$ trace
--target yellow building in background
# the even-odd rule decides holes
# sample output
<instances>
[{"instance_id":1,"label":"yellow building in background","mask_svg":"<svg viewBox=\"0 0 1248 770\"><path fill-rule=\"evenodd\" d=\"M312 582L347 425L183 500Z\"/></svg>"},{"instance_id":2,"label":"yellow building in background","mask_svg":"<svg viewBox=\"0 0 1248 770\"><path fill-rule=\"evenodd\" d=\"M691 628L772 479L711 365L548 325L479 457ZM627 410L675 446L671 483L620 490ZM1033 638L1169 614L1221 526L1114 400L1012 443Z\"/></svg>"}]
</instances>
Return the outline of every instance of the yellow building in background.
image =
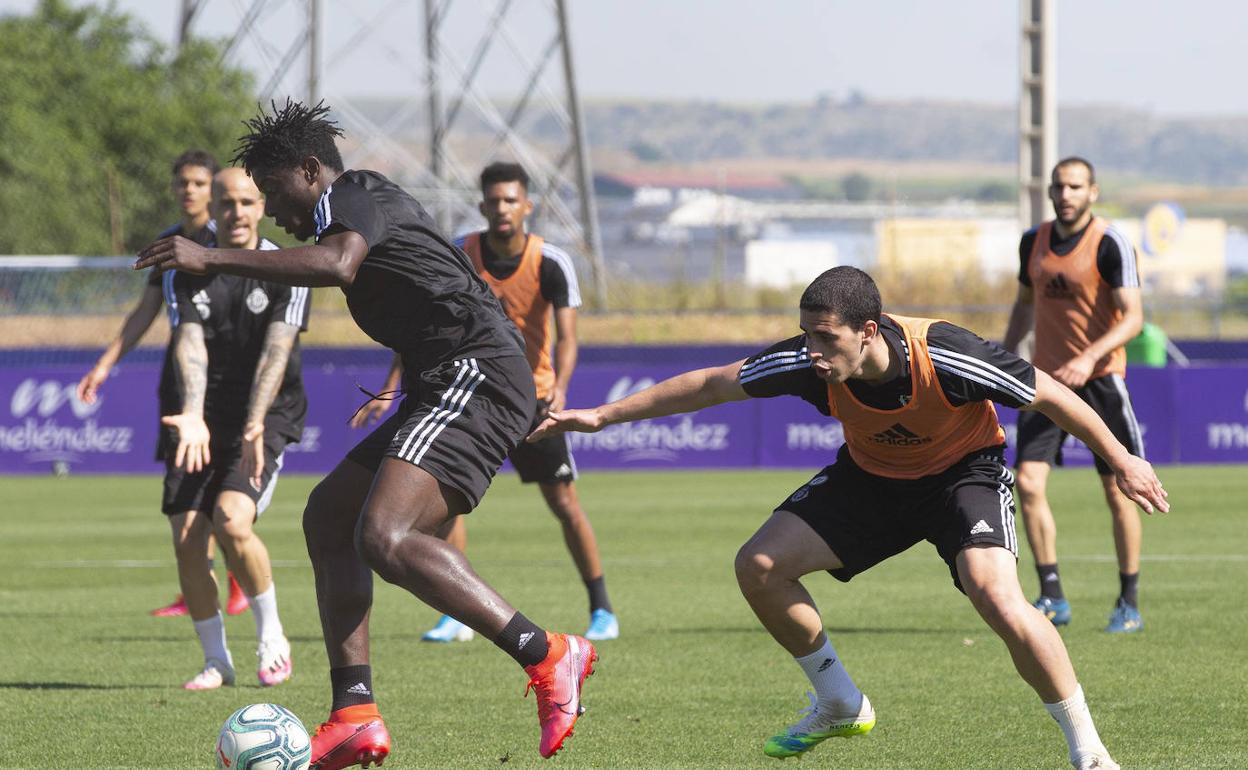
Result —
<instances>
[{"instance_id":1,"label":"yellow building in background","mask_svg":"<svg viewBox=\"0 0 1248 770\"><path fill-rule=\"evenodd\" d=\"M875 222L877 257L874 273L882 280L920 288L927 286L937 293L972 278L991 281L1017 272L1020 231L1016 220L996 218L953 219L949 218L887 218ZM1159 204L1143 219L1114 220L1113 224L1132 241L1137 253L1142 284L1147 294L1189 297L1219 297L1226 284L1228 225L1222 219L1188 219L1168 204Z\"/></svg>"},{"instance_id":2,"label":"yellow building in background","mask_svg":"<svg viewBox=\"0 0 1248 770\"><path fill-rule=\"evenodd\" d=\"M1115 225L1130 238L1137 251L1141 280L1146 292L1155 295L1174 295L1188 297L1216 297L1221 295L1225 287L1227 271L1227 223L1220 219L1193 219L1179 220L1175 229L1163 231L1163 238L1158 238L1156 228L1148 239L1144 237L1150 220L1147 216L1144 220L1136 219L1115 221Z\"/></svg>"}]
</instances>

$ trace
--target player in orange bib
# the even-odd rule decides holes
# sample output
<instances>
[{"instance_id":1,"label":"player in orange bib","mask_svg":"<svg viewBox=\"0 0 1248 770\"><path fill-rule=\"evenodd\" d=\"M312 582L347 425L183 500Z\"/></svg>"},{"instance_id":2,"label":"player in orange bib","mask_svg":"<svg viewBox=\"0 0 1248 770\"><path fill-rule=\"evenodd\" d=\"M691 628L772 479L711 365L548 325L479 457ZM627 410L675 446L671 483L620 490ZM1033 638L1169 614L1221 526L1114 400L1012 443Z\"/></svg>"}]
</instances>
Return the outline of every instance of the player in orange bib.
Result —
<instances>
[{"instance_id":1,"label":"player in orange bib","mask_svg":"<svg viewBox=\"0 0 1248 770\"><path fill-rule=\"evenodd\" d=\"M1013 352L1029 329L1035 328L1033 364L1070 388L1093 408L1130 453L1144 458L1144 445L1125 382L1125 343L1140 332L1143 316L1136 259L1131 242L1112 225L1091 213L1099 192L1091 163L1073 156L1060 161L1053 170L1049 194L1057 217L1025 232L1020 244L1019 290L1003 345ZM1057 626L1071 622L1071 608L1062 590L1057 564L1056 525L1045 493L1051 464L1062 462L1061 447L1067 433L1042 413L1021 413L1018 420L1018 483L1019 501L1042 592L1034 604ZM1096 466L1111 515L1120 577L1120 591L1105 631L1130 634L1143 628L1137 602L1142 523L1134 505L1119 491L1111 468L1098 456Z\"/></svg>"},{"instance_id":2,"label":"player in orange bib","mask_svg":"<svg viewBox=\"0 0 1248 770\"><path fill-rule=\"evenodd\" d=\"M882 314L878 290L868 274L848 266L823 272L803 293L800 304L801 333L740 362L684 373L616 402L589 409L552 412L529 440L568 430L594 432L614 423L670 415L752 397L797 396L842 422L847 440L834 461L788 497L738 553L735 566L740 589L763 625L804 671L815 692L803 719L764 742L764 753L780 758L802 754L829 737L863 735L876 724L875 710L850 677L824 631L824 622L800 578L825 569L842 582L923 540L932 543L979 614L1005 643L1021 677L1035 690L1064 733L1072 765L1080 770L1117 768L1098 735L1063 642L1052 624L1030 606L1019 585L1010 473L1003 463L1004 437L992 402L1043 413L1093 448L1110 466L1123 493L1147 510L1168 510L1166 495L1150 464L1126 451L1092 409L1061 384L1023 360L951 323Z\"/></svg>"}]
</instances>

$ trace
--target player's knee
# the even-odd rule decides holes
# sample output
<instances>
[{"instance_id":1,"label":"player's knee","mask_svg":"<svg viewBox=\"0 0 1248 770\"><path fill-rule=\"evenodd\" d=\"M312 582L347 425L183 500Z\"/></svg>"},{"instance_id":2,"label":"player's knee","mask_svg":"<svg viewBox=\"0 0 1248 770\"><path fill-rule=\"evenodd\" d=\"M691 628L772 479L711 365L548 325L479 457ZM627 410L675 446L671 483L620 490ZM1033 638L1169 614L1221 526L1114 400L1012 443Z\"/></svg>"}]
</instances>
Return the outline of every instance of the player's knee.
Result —
<instances>
[{"instance_id":1,"label":"player's knee","mask_svg":"<svg viewBox=\"0 0 1248 770\"><path fill-rule=\"evenodd\" d=\"M243 515L231 515L221 511L216 511L217 522L215 529L215 533L222 546L236 552L254 535L250 518Z\"/></svg>"},{"instance_id":2,"label":"player's knee","mask_svg":"<svg viewBox=\"0 0 1248 770\"><path fill-rule=\"evenodd\" d=\"M567 522L579 517L581 513L576 503L576 499L569 484L551 484L542 486L543 495L552 514L561 521Z\"/></svg>"},{"instance_id":3,"label":"player's knee","mask_svg":"<svg viewBox=\"0 0 1248 770\"><path fill-rule=\"evenodd\" d=\"M381 577L386 580L393 554L403 538L402 533L380 523L373 517L363 516L355 530L354 543L356 551L369 567Z\"/></svg>"},{"instance_id":4,"label":"player's knee","mask_svg":"<svg viewBox=\"0 0 1248 770\"><path fill-rule=\"evenodd\" d=\"M232 540L239 542L251 538L256 512L255 506L249 498L237 496L226 500L222 499L214 509L213 516L214 531L218 538Z\"/></svg>"},{"instance_id":5,"label":"player's knee","mask_svg":"<svg viewBox=\"0 0 1248 770\"><path fill-rule=\"evenodd\" d=\"M583 513L573 502L568 496L562 498L550 500L549 507L552 514L562 523L572 523L585 518Z\"/></svg>"},{"instance_id":6,"label":"player's knee","mask_svg":"<svg viewBox=\"0 0 1248 770\"><path fill-rule=\"evenodd\" d=\"M738 585L744 593L750 593L765 588L775 569L775 562L773 558L766 554L753 548L750 544L746 544L737 553L734 564Z\"/></svg>"},{"instance_id":7,"label":"player's knee","mask_svg":"<svg viewBox=\"0 0 1248 770\"><path fill-rule=\"evenodd\" d=\"M309 495L303 514L302 523L305 539L309 545L320 542L327 534L325 523L327 512L332 509L333 501L333 494L327 487L326 481L322 481L315 486Z\"/></svg>"},{"instance_id":8,"label":"player's knee","mask_svg":"<svg viewBox=\"0 0 1248 770\"><path fill-rule=\"evenodd\" d=\"M967 595L975 609L990 626L997 628L1010 625L1020 609L1014 591L1003 588L991 581L977 582L973 581L965 587Z\"/></svg>"},{"instance_id":9,"label":"player's knee","mask_svg":"<svg viewBox=\"0 0 1248 770\"><path fill-rule=\"evenodd\" d=\"M1047 477L1044 471L1024 466L1019 468L1016 474L1016 490L1019 496L1025 504L1029 502L1044 497Z\"/></svg>"}]
</instances>

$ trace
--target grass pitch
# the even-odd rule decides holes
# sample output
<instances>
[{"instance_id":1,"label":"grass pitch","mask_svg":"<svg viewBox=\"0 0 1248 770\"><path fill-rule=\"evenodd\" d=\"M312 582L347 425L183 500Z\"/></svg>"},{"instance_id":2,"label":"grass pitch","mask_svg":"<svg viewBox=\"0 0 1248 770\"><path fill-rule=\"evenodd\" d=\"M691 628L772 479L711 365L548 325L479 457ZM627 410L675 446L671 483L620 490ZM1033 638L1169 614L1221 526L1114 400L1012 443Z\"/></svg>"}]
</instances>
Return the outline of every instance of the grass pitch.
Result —
<instances>
[{"instance_id":1,"label":"grass pitch","mask_svg":"<svg viewBox=\"0 0 1248 770\"><path fill-rule=\"evenodd\" d=\"M373 616L374 683L396 748L385 769L428 767L700 768L777 767L760 752L763 739L794 720L805 703L803 676L759 626L734 586L734 551L807 472L587 473L578 486L597 533L623 637L600 645L599 671L586 686L587 713L556 760L540 760L534 703L521 699L526 677L486 640L441 647L418 642L436 614L393 586L378 584ZM250 614L226 620L241 685L205 694L180 690L202 661L188 620L146 616L176 593L176 577L156 477L0 478L0 768L211 768L214 736L225 717L241 704L273 700L292 708L311 729L328 711L328 677L299 517L313 477L284 477L259 529L272 554L283 621L294 647L295 677L276 689L261 689L253 677L254 626ZM1109 521L1091 470L1057 472L1052 481L1064 585L1074 607L1074 623L1063 632L1102 735L1118 760L1127 768L1248 768L1248 603L1247 473L1237 467L1162 469L1175 511L1146 519L1141 592L1145 629L1132 637L1110 637L1101 631L1118 588ZM955 589L933 548L923 544L844 585L819 574L807 579L843 660L878 710L879 724L870 736L821 745L805 762L835 768L1068 768L1060 732L1012 668L1005 650ZM504 475L469 522L470 554L479 571L537 623L564 630L584 630L586 595L539 494ZM1037 585L1027 553L1020 564L1029 596Z\"/></svg>"}]
</instances>

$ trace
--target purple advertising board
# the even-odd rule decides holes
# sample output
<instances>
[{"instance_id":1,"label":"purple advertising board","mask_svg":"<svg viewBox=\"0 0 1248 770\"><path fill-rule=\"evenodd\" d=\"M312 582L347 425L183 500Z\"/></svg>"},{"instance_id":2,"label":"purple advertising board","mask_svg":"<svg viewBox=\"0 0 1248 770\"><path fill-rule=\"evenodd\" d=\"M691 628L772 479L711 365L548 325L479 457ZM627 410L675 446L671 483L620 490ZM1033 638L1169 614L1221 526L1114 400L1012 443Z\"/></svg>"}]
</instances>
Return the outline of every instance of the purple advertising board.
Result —
<instances>
[{"instance_id":1,"label":"purple advertising board","mask_svg":"<svg viewBox=\"0 0 1248 770\"><path fill-rule=\"evenodd\" d=\"M95 404L79 403L73 392L85 366L17 362L0 368L0 473L47 473L59 467L82 473L148 473L160 470L154 459L158 420L155 393L159 364L149 360L117 367ZM843 440L840 425L798 399L781 397L726 404L697 413L611 426L598 434L570 434L569 439L580 469L680 469L685 468L818 467L831 463ZM1248 463L1248 365L1221 366L1159 369L1132 368L1127 379L1150 461L1161 463ZM351 415L367 398L356 386L374 389L385 379L384 359L340 366L324 355L305 358L304 377L310 403L303 441L287 448L286 467L290 472L328 472L365 433L347 426ZM659 363L618 360L579 366L569 397L570 406L584 406L611 401L704 362L667 359ZM1091 452L1072 439L1063 450L1068 465L1090 464ZM1013 445L1015 412L999 409L1009 442Z\"/></svg>"}]
</instances>

